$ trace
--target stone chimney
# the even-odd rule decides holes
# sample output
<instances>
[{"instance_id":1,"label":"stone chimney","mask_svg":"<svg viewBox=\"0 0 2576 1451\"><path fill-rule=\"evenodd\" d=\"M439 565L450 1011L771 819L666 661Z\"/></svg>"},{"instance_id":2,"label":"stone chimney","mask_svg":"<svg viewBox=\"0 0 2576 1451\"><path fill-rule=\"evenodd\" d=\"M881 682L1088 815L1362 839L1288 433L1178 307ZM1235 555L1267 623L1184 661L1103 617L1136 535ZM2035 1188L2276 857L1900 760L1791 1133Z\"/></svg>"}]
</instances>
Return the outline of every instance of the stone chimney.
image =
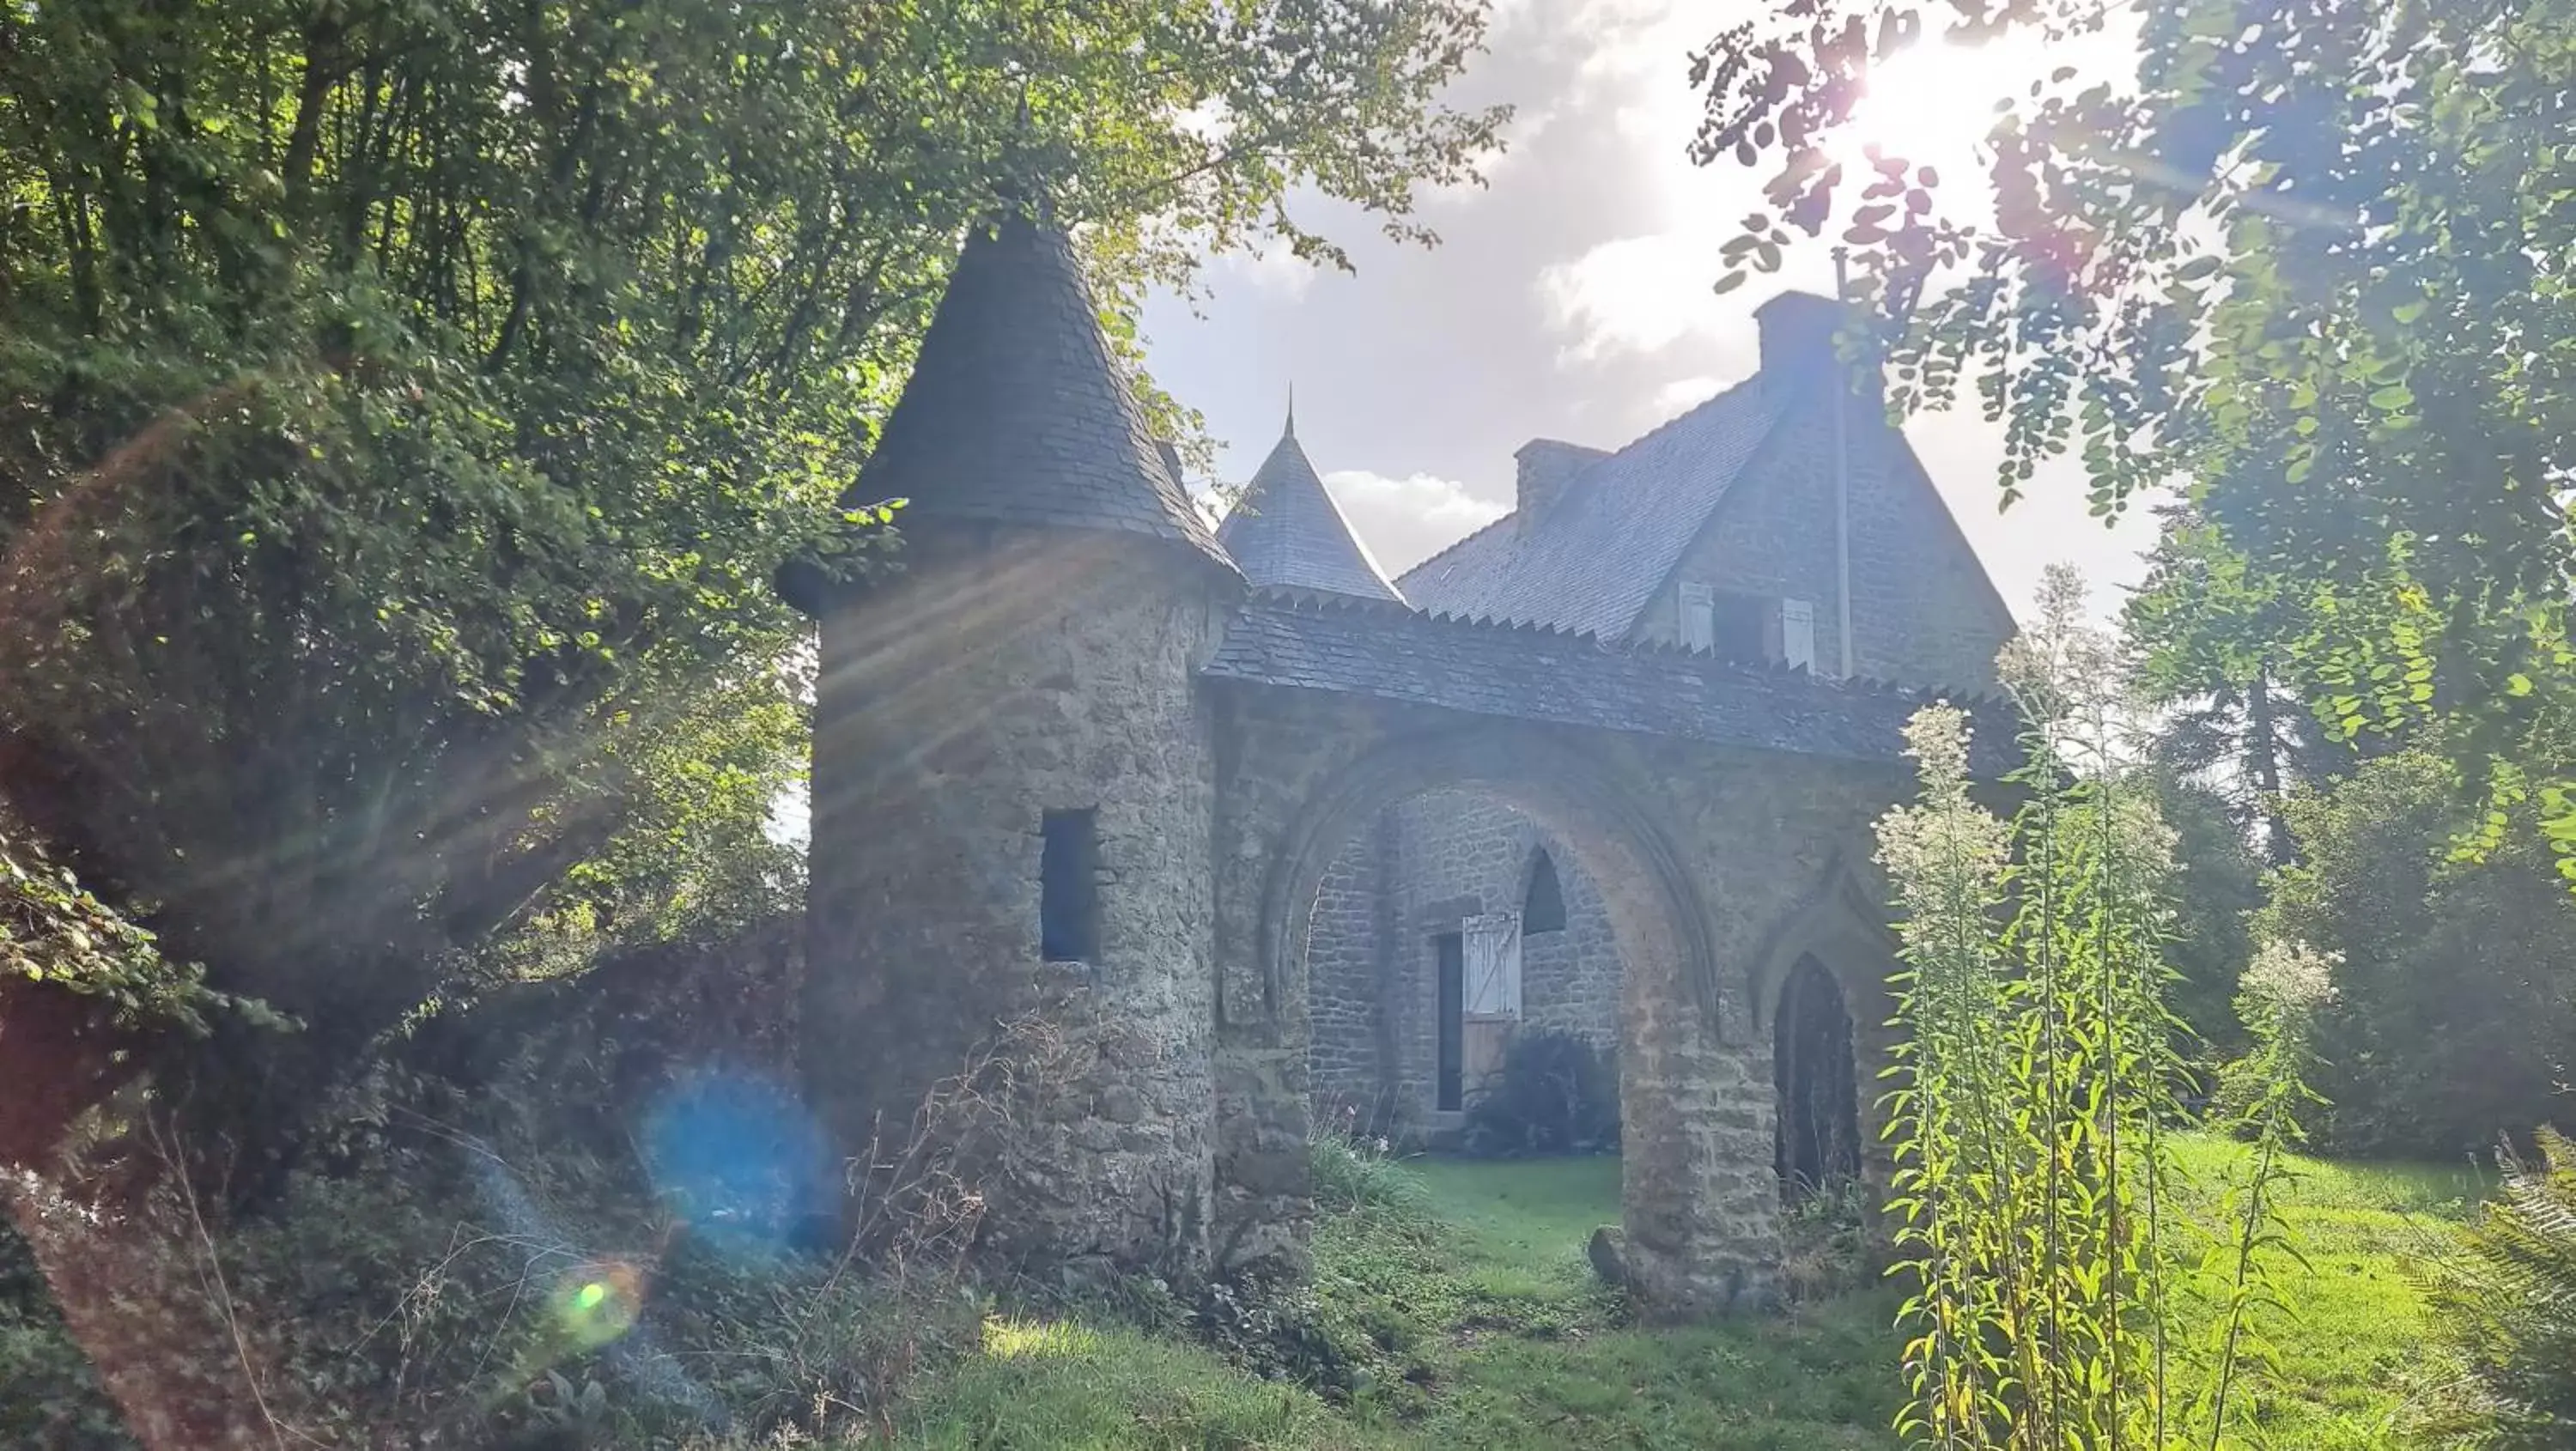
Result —
<instances>
[{"instance_id":1,"label":"stone chimney","mask_svg":"<svg viewBox=\"0 0 2576 1451\"><path fill-rule=\"evenodd\" d=\"M1774 296L1756 308L1760 347L1760 368L1767 387L1787 386L1803 391L1829 379L1837 357L1837 333L1849 325L1857 342L1867 321L1863 310L1814 293L1791 291ZM1880 391L1879 374L1861 358L1852 359L1854 392L1862 397L1876 397Z\"/></svg>"},{"instance_id":2,"label":"stone chimney","mask_svg":"<svg viewBox=\"0 0 2576 1451\"><path fill-rule=\"evenodd\" d=\"M1609 451L1551 439L1532 439L1516 451L1516 513L1525 528L1551 507L1568 480L1594 462L1608 456Z\"/></svg>"}]
</instances>

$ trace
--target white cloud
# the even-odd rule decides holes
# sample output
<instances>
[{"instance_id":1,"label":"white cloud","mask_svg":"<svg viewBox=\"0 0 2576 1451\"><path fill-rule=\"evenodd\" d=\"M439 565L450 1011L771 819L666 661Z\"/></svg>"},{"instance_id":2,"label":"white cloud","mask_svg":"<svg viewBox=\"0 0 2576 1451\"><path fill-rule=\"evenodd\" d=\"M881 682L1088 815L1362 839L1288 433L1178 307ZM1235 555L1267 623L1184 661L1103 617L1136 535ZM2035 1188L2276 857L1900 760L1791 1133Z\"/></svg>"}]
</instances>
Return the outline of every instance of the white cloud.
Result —
<instances>
[{"instance_id":1,"label":"white cloud","mask_svg":"<svg viewBox=\"0 0 2576 1451\"><path fill-rule=\"evenodd\" d=\"M1313 282L1317 271L1316 266L1296 256L1287 244L1273 240L1257 251L1229 252L1219 260L1218 271L1242 280L1257 292L1277 299L1293 301L1303 296Z\"/></svg>"},{"instance_id":2,"label":"white cloud","mask_svg":"<svg viewBox=\"0 0 2576 1451\"><path fill-rule=\"evenodd\" d=\"M1571 337L1567 350L1574 359L1591 362L1620 352L1656 353L1694 332L1715 332L1725 317L1709 287L1717 271L1716 255L1688 234L1668 233L1624 238L1597 245L1573 261L1549 264L1536 283L1552 324Z\"/></svg>"},{"instance_id":3,"label":"white cloud","mask_svg":"<svg viewBox=\"0 0 2576 1451\"><path fill-rule=\"evenodd\" d=\"M1392 577L1508 512L1508 505L1475 498L1462 483L1421 472L1397 479L1365 470L1339 470L1324 474L1324 481L1357 535L1384 572Z\"/></svg>"},{"instance_id":4,"label":"white cloud","mask_svg":"<svg viewBox=\"0 0 2576 1451\"><path fill-rule=\"evenodd\" d=\"M1423 195L1429 201L1460 207L1489 194L1507 173L1517 170L1532 147L1555 121L1558 114L1552 109L1522 106L1499 132L1500 149L1483 156L1477 164L1482 183L1463 181L1427 188Z\"/></svg>"},{"instance_id":5,"label":"white cloud","mask_svg":"<svg viewBox=\"0 0 2576 1451\"><path fill-rule=\"evenodd\" d=\"M1725 381L1711 376L1698 375L1672 380L1657 390L1652 399L1653 419L1658 422L1672 418L1709 400L1726 387Z\"/></svg>"}]
</instances>

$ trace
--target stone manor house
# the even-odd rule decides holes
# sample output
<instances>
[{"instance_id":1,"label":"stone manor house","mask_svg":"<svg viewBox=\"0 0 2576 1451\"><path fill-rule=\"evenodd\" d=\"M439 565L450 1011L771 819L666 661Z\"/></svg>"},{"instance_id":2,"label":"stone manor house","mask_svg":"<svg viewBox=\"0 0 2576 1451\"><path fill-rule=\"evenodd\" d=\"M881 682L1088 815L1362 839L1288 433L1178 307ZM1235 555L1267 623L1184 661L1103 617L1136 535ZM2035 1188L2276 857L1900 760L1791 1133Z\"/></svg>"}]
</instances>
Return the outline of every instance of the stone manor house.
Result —
<instances>
[{"instance_id":1,"label":"stone manor house","mask_svg":"<svg viewBox=\"0 0 2576 1451\"><path fill-rule=\"evenodd\" d=\"M1838 351L1839 305L1792 292L1761 305L1759 372L1622 447L1524 444L1511 513L1392 581L1358 544L1289 426L1220 527L1191 503L1174 453L1145 429L1065 238L1016 218L973 235L852 502L902 498L900 568L840 582L813 565L784 571L781 586L822 625L815 742L806 1070L816 1108L846 1153L867 1154L969 1072L980 1113L948 1133L985 1194L984 1251L1016 1264L1206 1269L1304 1262L1308 1124L1344 1112L1412 1137L1454 1126L1514 1032L1561 1028L1618 1051L1631 1289L1659 1313L1697 1314L1768 1295L1782 1199L1838 1175L1884 1185L1872 1121L1893 944L1870 854L1870 822L1909 790L1898 727L1929 697L1979 698L2013 620L1861 368ZM2009 736L1980 703L1981 769Z\"/></svg>"}]
</instances>

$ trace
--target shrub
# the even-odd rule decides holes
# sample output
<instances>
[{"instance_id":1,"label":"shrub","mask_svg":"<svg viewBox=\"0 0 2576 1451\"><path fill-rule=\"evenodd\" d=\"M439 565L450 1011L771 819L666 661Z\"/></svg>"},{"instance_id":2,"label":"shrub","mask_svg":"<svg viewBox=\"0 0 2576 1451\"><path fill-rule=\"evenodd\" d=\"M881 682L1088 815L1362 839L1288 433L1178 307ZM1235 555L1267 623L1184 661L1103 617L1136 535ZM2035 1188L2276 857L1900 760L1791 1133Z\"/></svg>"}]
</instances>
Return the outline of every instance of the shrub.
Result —
<instances>
[{"instance_id":1,"label":"shrub","mask_svg":"<svg viewBox=\"0 0 2576 1451\"><path fill-rule=\"evenodd\" d=\"M1479 1157L1511 1157L1615 1151L1619 1140L1619 1088L1614 1056L1575 1033L1551 1029L1521 1032L1508 1041L1501 1069L1467 1106L1464 1150Z\"/></svg>"},{"instance_id":2,"label":"shrub","mask_svg":"<svg viewBox=\"0 0 2576 1451\"><path fill-rule=\"evenodd\" d=\"M2429 751L2406 751L2371 761L2345 780L2292 798L2288 813L2304 852L2300 863L2279 873L2255 926L2260 934L2305 942L2340 959L2338 1000L2318 1019L2316 1088L2331 1102L2315 1124L2319 1146L2350 1156L2446 1158L2480 1152L2501 1134L2521 1135L2562 1112L2570 1043L2576 1043L2576 974L2568 970L2565 944L2576 937L2576 906L2526 808L2503 813L2482 861L2448 859L2462 825L2460 776Z\"/></svg>"},{"instance_id":3,"label":"shrub","mask_svg":"<svg viewBox=\"0 0 2576 1451\"><path fill-rule=\"evenodd\" d=\"M1358 1368L1348 1348L1336 1342L1325 1323L1320 1302L1310 1287L1281 1278L1257 1274L1213 1281L1199 1296L1191 1323L1196 1336L1260 1377L1303 1384L1335 1399L1346 1397L1358 1385Z\"/></svg>"},{"instance_id":4,"label":"shrub","mask_svg":"<svg viewBox=\"0 0 2576 1451\"><path fill-rule=\"evenodd\" d=\"M0 1445L53 1447L63 1451L124 1451L134 1445L79 1344L62 1321L31 1251L4 1214L0 1214Z\"/></svg>"},{"instance_id":5,"label":"shrub","mask_svg":"<svg viewBox=\"0 0 2576 1451\"><path fill-rule=\"evenodd\" d=\"M2439 1269L2434 1287L2435 1334L2468 1375L2457 1410L2490 1430L2492 1451L2540 1451L2576 1444L2576 1143L2550 1129L2541 1129L2537 1162L2522 1159L2508 1146L2500 1153L2504 1184L2466 1233L2467 1252Z\"/></svg>"},{"instance_id":6,"label":"shrub","mask_svg":"<svg viewBox=\"0 0 2576 1451\"><path fill-rule=\"evenodd\" d=\"M1844 1180L1789 1205L1782 1213L1782 1279L1785 1296L1794 1303L1812 1303L1864 1288L1880 1279L1883 1254L1872 1230L1865 1188L1859 1182Z\"/></svg>"},{"instance_id":7,"label":"shrub","mask_svg":"<svg viewBox=\"0 0 2576 1451\"><path fill-rule=\"evenodd\" d=\"M1313 1199L1319 1210L1381 1214L1404 1219L1424 1218L1429 1212L1427 1197L1419 1181L1401 1167L1384 1138L1365 1140L1326 1127L1310 1136L1308 1151Z\"/></svg>"},{"instance_id":8,"label":"shrub","mask_svg":"<svg viewBox=\"0 0 2576 1451\"><path fill-rule=\"evenodd\" d=\"M290 1445L704 1445L706 1437L878 1435L917 1375L975 1347L985 1304L961 1257L973 1219L946 1210L966 1189L939 1154L896 1143L842 1202L853 1237L820 1240L793 1209L814 1194L791 1096L721 1064L793 1061L794 933L767 929L704 951L667 950L559 982L527 985L425 1026L403 1053L313 1112L315 1149L254 1215L188 1197L182 1175L141 1174L151 1190L108 1214L89 1213L99 1177L12 1183L26 1238L0 1230L0 1444L114 1451L133 1445L89 1365L203 1418L234 1412ZM118 1151L149 1169L178 1144L156 1113ZM187 1444L236 1445L193 1422L178 1434ZM934 1095L925 1116L954 1106Z\"/></svg>"}]
</instances>

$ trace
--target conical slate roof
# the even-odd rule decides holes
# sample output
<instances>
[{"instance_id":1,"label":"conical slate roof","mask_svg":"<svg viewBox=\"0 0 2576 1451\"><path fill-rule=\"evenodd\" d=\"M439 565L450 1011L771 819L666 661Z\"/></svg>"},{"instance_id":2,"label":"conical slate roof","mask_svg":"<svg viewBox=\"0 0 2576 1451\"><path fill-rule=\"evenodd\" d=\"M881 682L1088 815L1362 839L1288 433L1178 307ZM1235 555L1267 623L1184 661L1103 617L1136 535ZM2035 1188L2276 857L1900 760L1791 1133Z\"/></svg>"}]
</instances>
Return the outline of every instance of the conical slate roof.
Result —
<instances>
[{"instance_id":1,"label":"conical slate roof","mask_svg":"<svg viewBox=\"0 0 2576 1451\"><path fill-rule=\"evenodd\" d=\"M1289 588L1400 602L1402 598L1372 564L1294 436L1293 419L1254 476L1244 496L1220 525L1217 537L1251 584L1260 587Z\"/></svg>"},{"instance_id":2,"label":"conical slate roof","mask_svg":"<svg viewBox=\"0 0 2576 1451\"><path fill-rule=\"evenodd\" d=\"M909 382L846 500L854 504L900 497L910 502L900 519L957 518L1116 531L1169 539L1225 565L1227 558L1164 458L1100 332L1095 305L1065 236L1016 216L971 234L923 342Z\"/></svg>"}]
</instances>

